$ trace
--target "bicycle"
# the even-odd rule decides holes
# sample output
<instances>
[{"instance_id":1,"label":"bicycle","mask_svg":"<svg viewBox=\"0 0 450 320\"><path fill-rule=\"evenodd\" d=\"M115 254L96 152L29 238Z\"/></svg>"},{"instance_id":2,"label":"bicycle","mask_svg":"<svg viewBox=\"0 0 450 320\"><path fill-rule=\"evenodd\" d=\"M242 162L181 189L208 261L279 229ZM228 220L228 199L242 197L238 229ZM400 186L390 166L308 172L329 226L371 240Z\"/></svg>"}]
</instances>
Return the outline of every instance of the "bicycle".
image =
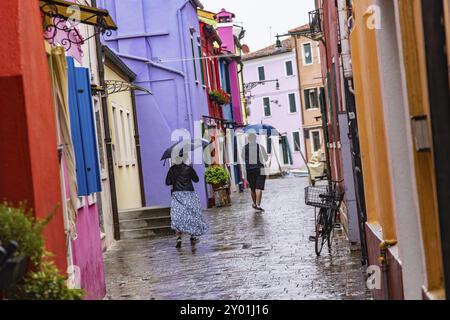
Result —
<instances>
[{"instance_id":1,"label":"bicycle","mask_svg":"<svg viewBox=\"0 0 450 320\"><path fill-rule=\"evenodd\" d=\"M329 253L331 253L331 248L334 235L334 231L336 226L336 217L342 203L345 194L339 186L344 180L332 181L330 185L309 186L305 188L305 201L306 205L313 206L315 209L315 236L311 236L310 241L315 241L315 251L318 257L321 253L325 242L327 242ZM317 208L320 211L317 213Z\"/></svg>"}]
</instances>

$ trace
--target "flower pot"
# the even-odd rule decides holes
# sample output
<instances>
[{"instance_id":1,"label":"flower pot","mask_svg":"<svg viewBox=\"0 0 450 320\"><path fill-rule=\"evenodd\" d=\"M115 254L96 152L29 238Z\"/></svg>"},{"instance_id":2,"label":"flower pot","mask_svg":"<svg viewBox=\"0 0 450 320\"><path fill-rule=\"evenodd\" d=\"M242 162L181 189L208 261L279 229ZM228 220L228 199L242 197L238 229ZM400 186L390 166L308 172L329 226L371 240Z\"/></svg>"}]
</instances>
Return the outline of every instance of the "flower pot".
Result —
<instances>
[{"instance_id":1,"label":"flower pot","mask_svg":"<svg viewBox=\"0 0 450 320\"><path fill-rule=\"evenodd\" d=\"M27 271L30 259L28 256L20 256L8 260L5 265L0 271L0 291L6 290L11 288L15 286L25 275Z\"/></svg>"},{"instance_id":2,"label":"flower pot","mask_svg":"<svg viewBox=\"0 0 450 320\"><path fill-rule=\"evenodd\" d=\"M231 201L230 197L229 188L227 187L223 188L221 188L214 191L214 199L216 207L222 207L231 206Z\"/></svg>"}]
</instances>

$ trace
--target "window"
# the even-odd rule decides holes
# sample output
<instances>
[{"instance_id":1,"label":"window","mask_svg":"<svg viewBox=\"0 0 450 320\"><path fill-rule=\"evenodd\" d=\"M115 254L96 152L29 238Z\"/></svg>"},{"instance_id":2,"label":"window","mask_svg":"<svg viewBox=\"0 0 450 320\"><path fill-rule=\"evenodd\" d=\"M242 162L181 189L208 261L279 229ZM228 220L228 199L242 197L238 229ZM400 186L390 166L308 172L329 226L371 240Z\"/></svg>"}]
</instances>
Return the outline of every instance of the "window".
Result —
<instances>
[{"instance_id":1,"label":"window","mask_svg":"<svg viewBox=\"0 0 450 320\"><path fill-rule=\"evenodd\" d=\"M315 152L321 149L321 140L320 131L311 131L311 138L312 148L313 152Z\"/></svg>"},{"instance_id":2,"label":"window","mask_svg":"<svg viewBox=\"0 0 450 320\"><path fill-rule=\"evenodd\" d=\"M115 153L116 157L115 158L115 163L120 166L124 165L123 164L122 159L122 154L123 152L121 143L121 139L119 133L119 121L117 108L114 105L112 109L113 111L114 132L115 136L114 137L114 148L116 152Z\"/></svg>"},{"instance_id":3,"label":"window","mask_svg":"<svg viewBox=\"0 0 450 320\"><path fill-rule=\"evenodd\" d=\"M128 130L131 152L130 150L131 160L132 164L134 165L136 161L136 154L135 141L133 131L132 123L131 119L131 115L128 111L127 113L127 118Z\"/></svg>"},{"instance_id":4,"label":"window","mask_svg":"<svg viewBox=\"0 0 450 320\"><path fill-rule=\"evenodd\" d=\"M308 65L313 64L312 47L311 43L305 43L301 46L303 46L303 61L304 65Z\"/></svg>"},{"instance_id":5,"label":"window","mask_svg":"<svg viewBox=\"0 0 450 320\"><path fill-rule=\"evenodd\" d=\"M67 61L68 78L69 96L69 111L71 131L75 156L75 160L78 189L78 196L87 196L93 193L101 191L101 185L98 148L94 115L94 109L91 91L89 70L87 68L75 67L74 59L68 56Z\"/></svg>"},{"instance_id":6,"label":"window","mask_svg":"<svg viewBox=\"0 0 450 320\"><path fill-rule=\"evenodd\" d=\"M295 93L290 93L292 94L288 94L289 106L289 112L291 113L295 113L297 112L296 97Z\"/></svg>"},{"instance_id":7,"label":"window","mask_svg":"<svg viewBox=\"0 0 450 320\"><path fill-rule=\"evenodd\" d=\"M266 97L264 99L263 97L264 112L264 116L266 117L270 117L271 115L271 111L270 98Z\"/></svg>"},{"instance_id":8,"label":"window","mask_svg":"<svg viewBox=\"0 0 450 320\"><path fill-rule=\"evenodd\" d=\"M319 102L318 91L315 87L314 89L308 89L304 90L305 104L305 106L306 110L311 109L317 109L319 106Z\"/></svg>"},{"instance_id":9,"label":"window","mask_svg":"<svg viewBox=\"0 0 450 320\"><path fill-rule=\"evenodd\" d=\"M293 62L291 61L286 61L285 64L286 76L293 76L294 74L293 66Z\"/></svg>"},{"instance_id":10,"label":"window","mask_svg":"<svg viewBox=\"0 0 450 320\"><path fill-rule=\"evenodd\" d=\"M297 130L297 132L293 132L292 135L293 137L294 151L297 152L301 151L300 140L300 134Z\"/></svg>"},{"instance_id":11,"label":"window","mask_svg":"<svg viewBox=\"0 0 450 320\"><path fill-rule=\"evenodd\" d=\"M264 66L260 66L259 68L258 66L258 77L259 81L265 81L266 79L265 74L265 70Z\"/></svg>"},{"instance_id":12,"label":"window","mask_svg":"<svg viewBox=\"0 0 450 320\"><path fill-rule=\"evenodd\" d=\"M123 149L122 156L123 154L122 162L126 164L127 165L129 165L130 161L129 152L129 145L127 137L127 130L125 120L125 112L122 110L120 110L120 119L122 135L122 143Z\"/></svg>"},{"instance_id":13,"label":"window","mask_svg":"<svg viewBox=\"0 0 450 320\"><path fill-rule=\"evenodd\" d=\"M94 98L95 124L96 122L96 132L98 139L98 148L100 167L102 175L102 176L106 176L106 164L105 155L104 138L103 133L102 118L100 104L98 98Z\"/></svg>"}]
</instances>

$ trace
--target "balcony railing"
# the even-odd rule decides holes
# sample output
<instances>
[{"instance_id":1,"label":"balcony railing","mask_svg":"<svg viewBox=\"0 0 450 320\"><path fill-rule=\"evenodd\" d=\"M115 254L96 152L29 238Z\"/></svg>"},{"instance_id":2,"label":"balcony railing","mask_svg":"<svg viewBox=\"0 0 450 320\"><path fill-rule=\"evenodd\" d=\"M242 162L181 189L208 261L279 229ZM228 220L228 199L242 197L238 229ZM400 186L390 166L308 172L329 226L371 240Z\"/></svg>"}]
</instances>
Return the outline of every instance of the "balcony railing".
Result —
<instances>
[{"instance_id":1,"label":"balcony railing","mask_svg":"<svg viewBox=\"0 0 450 320\"><path fill-rule=\"evenodd\" d=\"M322 9L317 9L310 12L309 11L309 16L310 34L311 38L317 41L322 40L323 36L322 19L323 21L323 13Z\"/></svg>"}]
</instances>

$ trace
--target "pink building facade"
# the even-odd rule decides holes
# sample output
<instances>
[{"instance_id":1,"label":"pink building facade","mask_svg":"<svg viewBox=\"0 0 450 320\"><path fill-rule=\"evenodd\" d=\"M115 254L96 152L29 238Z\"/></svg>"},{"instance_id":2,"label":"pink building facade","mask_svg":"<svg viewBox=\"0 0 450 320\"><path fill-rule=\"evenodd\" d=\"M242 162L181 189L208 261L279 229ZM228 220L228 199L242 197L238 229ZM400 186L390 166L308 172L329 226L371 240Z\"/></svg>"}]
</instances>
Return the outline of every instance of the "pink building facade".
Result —
<instances>
[{"instance_id":1,"label":"pink building facade","mask_svg":"<svg viewBox=\"0 0 450 320\"><path fill-rule=\"evenodd\" d=\"M265 142L269 151L271 151L271 173L294 169L304 169L305 163L302 156L305 152L304 147L304 137L302 127L302 112L297 73L296 53L289 40L283 42L283 49L277 49L273 46L251 53L243 57L244 65L244 80L246 84L267 81L258 85L246 94L249 111L248 124L266 124L274 126L281 135L280 139L272 139L271 143Z\"/></svg>"}]
</instances>

